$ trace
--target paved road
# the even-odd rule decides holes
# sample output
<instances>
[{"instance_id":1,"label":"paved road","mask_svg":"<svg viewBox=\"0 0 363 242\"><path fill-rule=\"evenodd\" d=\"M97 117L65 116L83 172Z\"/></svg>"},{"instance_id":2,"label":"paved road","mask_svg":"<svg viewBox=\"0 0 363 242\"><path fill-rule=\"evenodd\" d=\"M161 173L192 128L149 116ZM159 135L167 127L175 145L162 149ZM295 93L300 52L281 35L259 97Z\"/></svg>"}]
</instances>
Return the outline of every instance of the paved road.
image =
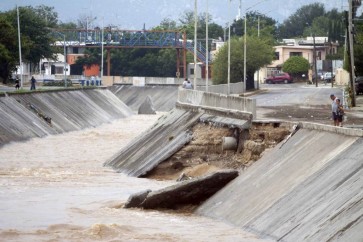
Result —
<instances>
[{"instance_id":1,"label":"paved road","mask_svg":"<svg viewBox=\"0 0 363 242\"><path fill-rule=\"evenodd\" d=\"M343 100L343 105L347 104L344 96L343 87L335 87L333 88L329 85L321 85L317 87L313 85L307 85L303 83L295 83L291 84L282 84L278 85L270 84L262 84L260 89L264 92L249 97L256 99L257 107L257 119L272 119L292 121L307 121L325 124L332 124L330 108L331 101L330 98L330 94L333 93ZM343 126L348 127L363 128L363 96L361 95L356 97L357 107L351 108L346 107L346 118Z\"/></svg>"},{"instance_id":2,"label":"paved road","mask_svg":"<svg viewBox=\"0 0 363 242\"><path fill-rule=\"evenodd\" d=\"M327 105L331 103L330 97L329 97L332 92L342 99L343 99L343 90L339 87L331 88L331 86L323 85L316 87L312 85L308 85L300 83L294 83L292 84L262 84L260 89L264 89L268 91L255 95L251 97L256 99L258 107L283 106L284 105L297 105L309 107L309 106L322 105Z\"/></svg>"}]
</instances>

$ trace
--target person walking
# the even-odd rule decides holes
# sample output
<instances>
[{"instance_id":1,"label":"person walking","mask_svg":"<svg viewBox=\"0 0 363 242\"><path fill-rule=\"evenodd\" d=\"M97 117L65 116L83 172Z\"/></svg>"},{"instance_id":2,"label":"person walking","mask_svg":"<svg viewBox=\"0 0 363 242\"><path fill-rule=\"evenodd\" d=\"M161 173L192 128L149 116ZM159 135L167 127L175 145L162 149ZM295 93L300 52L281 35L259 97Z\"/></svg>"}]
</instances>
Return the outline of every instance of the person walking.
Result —
<instances>
[{"instance_id":1,"label":"person walking","mask_svg":"<svg viewBox=\"0 0 363 242\"><path fill-rule=\"evenodd\" d=\"M35 84L36 86L36 81L34 77L32 75L31 81L30 79L31 85L30 91L31 90L35 90L36 89Z\"/></svg>"},{"instance_id":2,"label":"person walking","mask_svg":"<svg viewBox=\"0 0 363 242\"><path fill-rule=\"evenodd\" d=\"M331 107L332 113L333 124L334 126L338 126L339 125L338 116L338 108L337 99L338 99L333 93L332 95L331 93L330 98L332 101Z\"/></svg>"}]
</instances>

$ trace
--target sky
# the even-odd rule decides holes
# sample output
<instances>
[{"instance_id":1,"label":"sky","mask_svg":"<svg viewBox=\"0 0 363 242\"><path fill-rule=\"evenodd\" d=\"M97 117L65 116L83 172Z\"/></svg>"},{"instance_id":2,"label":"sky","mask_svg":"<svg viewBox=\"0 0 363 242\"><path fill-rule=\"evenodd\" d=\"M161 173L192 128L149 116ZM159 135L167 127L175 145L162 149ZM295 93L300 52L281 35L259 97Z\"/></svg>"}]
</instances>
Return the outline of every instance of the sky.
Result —
<instances>
[{"instance_id":1,"label":"sky","mask_svg":"<svg viewBox=\"0 0 363 242\"><path fill-rule=\"evenodd\" d=\"M5 11L13 9L17 6L34 6L44 5L54 7L54 11L58 13L59 20L63 22L75 22L83 16L90 16L94 17L93 26L103 26L114 25L120 29L129 30L138 30L143 29L144 23L146 29L150 29L160 24L161 21L166 18L172 19L177 21L182 14L186 11L194 11L195 0L94 0L0 0L0 11ZM206 13L208 4L208 12L212 17L212 21L222 26L226 26L229 21L233 21L238 14L241 1L241 14L243 15L246 9L257 11L270 17L281 23L298 9L307 4L318 2L324 4L326 11L336 7L340 11L347 10L348 0L229 0L212 0L197 0L197 8L198 14Z\"/></svg>"}]
</instances>

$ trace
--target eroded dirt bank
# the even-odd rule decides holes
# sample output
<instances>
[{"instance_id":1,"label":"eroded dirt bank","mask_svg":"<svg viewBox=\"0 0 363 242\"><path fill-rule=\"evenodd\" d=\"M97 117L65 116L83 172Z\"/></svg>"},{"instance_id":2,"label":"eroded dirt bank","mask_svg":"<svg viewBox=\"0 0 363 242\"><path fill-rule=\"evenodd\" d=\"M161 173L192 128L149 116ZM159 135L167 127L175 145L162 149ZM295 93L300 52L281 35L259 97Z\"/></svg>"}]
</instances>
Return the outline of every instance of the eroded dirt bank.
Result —
<instances>
[{"instance_id":1,"label":"eroded dirt bank","mask_svg":"<svg viewBox=\"0 0 363 242\"><path fill-rule=\"evenodd\" d=\"M193 136L193 140L176 153L171 157L160 164L145 176L148 178L160 180L181 180L196 177L214 172L223 169L244 169L260 158L265 150L272 148L286 137L290 132L290 126L282 123L253 123L250 129L246 130L241 130L234 128L215 126L203 123L199 123L192 128ZM227 150L223 149L223 137L234 137L237 141L237 147L233 150Z\"/></svg>"}]
</instances>

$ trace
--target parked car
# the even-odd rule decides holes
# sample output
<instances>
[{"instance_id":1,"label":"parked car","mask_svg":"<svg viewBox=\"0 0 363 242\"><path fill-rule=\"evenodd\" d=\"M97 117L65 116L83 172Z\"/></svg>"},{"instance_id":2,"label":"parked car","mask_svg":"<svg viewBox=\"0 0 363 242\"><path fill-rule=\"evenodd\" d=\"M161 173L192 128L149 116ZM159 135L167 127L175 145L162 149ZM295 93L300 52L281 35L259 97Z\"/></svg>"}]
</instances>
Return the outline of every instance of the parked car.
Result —
<instances>
[{"instance_id":1,"label":"parked car","mask_svg":"<svg viewBox=\"0 0 363 242\"><path fill-rule=\"evenodd\" d=\"M355 89L356 95L360 95L358 94L363 93L363 76L358 76L357 78L356 76L355 83Z\"/></svg>"},{"instance_id":2,"label":"parked car","mask_svg":"<svg viewBox=\"0 0 363 242\"><path fill-rule=\"evenodd\" d=\"M282 83L291 83L293 82L293 78L287 73L277 73L276 75L270 76L265 79L265 83L269 84Z\"/></svg>"},{"instance_id":3,"label":"parked car","mask_svg":"<svg viewBox=\"0 0 363 242\"><path fill-rule=\"evenodd\" d=\"M318 80L319 81L324 79L324 74L321 72L317 72ZM315 73L314 71L312 74L312 82L315 83L316 82Z\"/></svg>"},{"instance_id":4,"label":"parked car","mask_svg":"<svg viewBox=\"0 0 363 242\"><path fill-rule=\"evenodd\" d=\"M332 72L325 72L323 78L325 83L331 83L333 80L333 82L335 81L335 77Z\"/></svg>"}]
</instances>

